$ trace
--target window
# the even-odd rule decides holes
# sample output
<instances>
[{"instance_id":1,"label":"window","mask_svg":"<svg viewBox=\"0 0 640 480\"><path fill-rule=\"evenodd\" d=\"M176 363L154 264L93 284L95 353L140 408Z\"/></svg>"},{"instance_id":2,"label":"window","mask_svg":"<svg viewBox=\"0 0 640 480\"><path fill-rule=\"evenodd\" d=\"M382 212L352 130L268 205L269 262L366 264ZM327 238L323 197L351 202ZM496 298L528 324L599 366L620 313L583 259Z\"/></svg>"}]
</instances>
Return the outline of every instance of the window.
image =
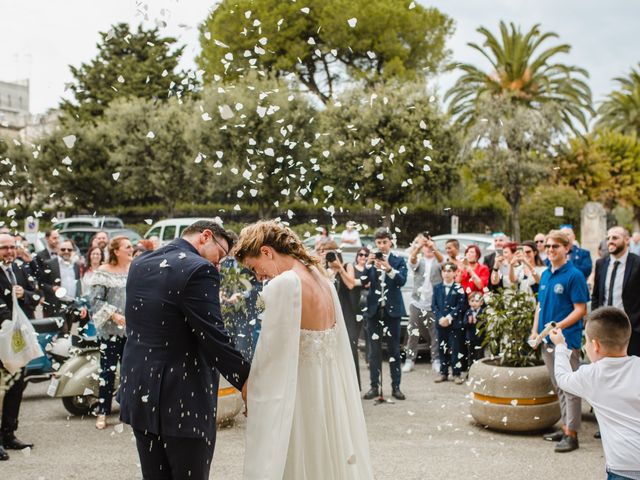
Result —
<instances>
[{"instance_id":1,"label":"window","mask_svg":"<svg viewBox=\"0 0 640 480\"><path fill-rule=\"evenodd\" d=\"M159 237L160 235L161 229L162 228L158 226L149 231L145 236L145 238L149 239L149 238L154 236Z\"/></svg>"},{"instance_id":2,"label":"window","mask_svg":"<svg viewBox=\"0 0 640 480\"><path fill-rule=\"evenodd\" d=\"M175 225L165 226L163 233L162 234L162 241L170 241L174 239L175 237L176 230L176 226Z\"/></svg>"}]
</instances>

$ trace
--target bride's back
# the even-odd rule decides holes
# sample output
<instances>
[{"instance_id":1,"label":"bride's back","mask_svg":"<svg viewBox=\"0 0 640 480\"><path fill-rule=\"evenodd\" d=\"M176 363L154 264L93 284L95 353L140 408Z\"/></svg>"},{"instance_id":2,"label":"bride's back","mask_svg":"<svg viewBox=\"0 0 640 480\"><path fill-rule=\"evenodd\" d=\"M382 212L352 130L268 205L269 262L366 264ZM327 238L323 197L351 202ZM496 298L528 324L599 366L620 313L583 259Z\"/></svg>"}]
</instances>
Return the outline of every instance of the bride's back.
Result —
<instances>
[{"instance_id":1,"label":"bride's back","mask_svg":"<svg viewBox=\"0 0 640 480\"><path fill-rule=\"evenodd\" d=\"M314 273L301 264L294 269L301 281L301 328L307 330L327 330L333 327L336 321L334 301L329 282L324 279L318 272Z\"/></svg>"}]
</instances>

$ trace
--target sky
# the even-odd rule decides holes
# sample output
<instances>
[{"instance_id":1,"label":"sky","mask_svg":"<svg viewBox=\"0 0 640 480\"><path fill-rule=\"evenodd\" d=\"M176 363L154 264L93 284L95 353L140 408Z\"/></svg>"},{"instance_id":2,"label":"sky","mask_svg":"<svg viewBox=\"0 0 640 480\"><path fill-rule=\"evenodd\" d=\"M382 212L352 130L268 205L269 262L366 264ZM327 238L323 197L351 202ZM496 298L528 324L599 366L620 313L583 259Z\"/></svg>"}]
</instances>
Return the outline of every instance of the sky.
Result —
<instances>
[{"instance_id":1,"label":"sky","mask_svg":"<svg viewBox=\"0 0 640 480\"><path fill-rule=\"evenodd\" d=\"M61 97L65 95L65 84L72 80L68 65L77 66L92 59L97 53L98 31L108 31L111 25L118 22L127 22L134 25L144 22L146 26L153 26L158 19L167 22L162 34L177 37L180 44L186 45L181 67L195 68L194 59L199 50L197 27L216 3L211 0L0 0L0 80L9 81L28 78L31 86L30 103L32 113L40 113L57 106ZM536 23L541 23L543 31L558 32L560 42L571 44L572 50L561 62L586 68L590 74L589 82L596 102L601 101L610 90L616 88L613 77L625 75L640 62L640 2L636 0L526 0L419 0L422 5L436 7L455 19L456 31L447 46L453 51L453 60L472 63L487 69L486 60L467 46L468 42L481 42L481 37L475 30L482 25L497 33L499 20L513 22L527 30ZM434 79L442 92L452 85L457 74L451 73ZM297 0L303 8L305 0Z\"/></svg>"}]
</instances>

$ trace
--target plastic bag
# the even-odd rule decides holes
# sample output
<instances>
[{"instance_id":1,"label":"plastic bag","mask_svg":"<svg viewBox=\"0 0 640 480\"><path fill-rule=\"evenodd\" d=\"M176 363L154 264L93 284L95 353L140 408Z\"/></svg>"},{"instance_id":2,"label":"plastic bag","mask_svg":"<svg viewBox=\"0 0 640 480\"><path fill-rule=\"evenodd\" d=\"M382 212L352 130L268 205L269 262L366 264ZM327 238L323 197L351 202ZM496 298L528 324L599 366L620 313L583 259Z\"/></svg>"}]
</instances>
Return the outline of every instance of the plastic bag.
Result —
<instances>
[{"instance_id":1,"label":"plastic bag","mask_svg":"<svg viewBox=\"0 0 640 480\"><path fill-rule=\"evenodd\" d=\"M12 374L17 373L23 367L32 360L43 356L44 354L37 340L37 335L29 320L20 307L14 291L13 296L13 303L12 320L4 322L0 331L0 360L7 371Z\"/></svg>"}]
</instances>

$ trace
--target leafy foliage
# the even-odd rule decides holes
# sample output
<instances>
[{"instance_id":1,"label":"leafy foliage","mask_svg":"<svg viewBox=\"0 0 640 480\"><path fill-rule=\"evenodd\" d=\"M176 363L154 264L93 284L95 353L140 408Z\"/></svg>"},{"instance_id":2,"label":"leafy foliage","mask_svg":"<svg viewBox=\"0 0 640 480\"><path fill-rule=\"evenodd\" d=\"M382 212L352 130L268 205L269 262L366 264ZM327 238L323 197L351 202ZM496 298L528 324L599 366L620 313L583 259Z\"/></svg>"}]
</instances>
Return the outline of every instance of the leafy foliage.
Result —
<instances>
[{"instance_id":1,"label":"leafy foliage","mask_svg":"<svg viewBox=\"0 0 640 480\"><path fill-rule=\"evenodd\" d=\"M620 84L620 89L614 91L609 94L607 99L601 104L598 110L598 127L610 129L624 134L640 136L640 71L632 68L628 77L618 77L613 79Z\"/></svg>"},{"instance_id":2,"label":"leafy foliage","mask_svg":"<svg viewBox=\"0 0 640 480\"><path fill-rule=\"evenodd\" d=\"M552 162L550 156L554 142L558 142L559 123L555 104L549 104L537 111L510 101L503 97L491 100L485 99L480 105L480 109L483 113L483 118L469 129L467 151L472 156L471 168L478 181L491 184L494 188L500 191L511 207L511 221L515 240L520 241L520 207L524 198L542 181L550 177Z\"/></svg>"},{"instance_id":3,"label":"leafy foliage","mask_svg":"<svg viewBox=\"0 0 640 480\"><path fill-rule=\"evenodd\" d=\"M177 39L170 37L161 37L157 28L146 31L141 25L135 32L130 31L129 24L121 23L113 26L109 32L100 32L101 41L97 45L98 53L95 58L79 67L70 66L74 81L68 86L73 95L73 100L62 100L60 106L66 117L84 122L92 121L101 116L112 101L118 98L141 98L153 100L164 100L173 95L180 95L183 91L193 89L194 74L190 78L183 72L175 72L184 47L179 47L171 51Z\"/></svg>"},{"instance_id":4,"label":"leafy foliage","mask_svg":"<svg viewBox=\"0 0 640 480\"><path fill-rule=\"evenodd\" d=\"M419 83L399 85L390 83L368 90L352 90L341 96L337 102L330 104L322 116L321 157L325 157L322 161L322 188L342 201L357 201L370 208L375 208L376 203L388 216L394 209L429 198L435 200L448 192L458 179L459 162L457 137L447 124L447 118L439 111L434 97L429 95L424 84Z\"/></svg>"},{"instance_id":5,"label":"leafy foliage","mask_svg":"<svg viewBox=\"0 0 640 480\"><path fill-rule=\"evenodd\" d=\"M341 81L361 80L370 85L391 78L410 80L441 70L449 53L445 46L446 39L453 33L453 21L435 8L426 8L414 4L414 8L409 8L410 0L310 0L303 4L273 0L223 0L200 27L200 42L203 50L196 60L205 73L206 82L220 77L232 81L254 69L258 69L281 77L290 75L326 104L333 97Z\"/></svg>"},{"instance_id":6,"label":"leafy foliage","mask_svg":"<svg viewBox=\"0 0 640 480\"><path fill-rule=\"evenodd\" d=\"M485 294L485 307L478 328L480 334L484 336L483 346L487 348L491 354L499 359L500 366L522 367L540 364L536 354L527 343L534 317L535 303L529 293L509 289L505 289Z\"/></svg>"},{"instance_id":7,"label":"leafy foliage","mask_svg":"<svg viewBox=\"0 0 640 480\"><path fill-rule=\"evenodd\" d=\"M476 50L489 62L491 67L488 72L470 64L460 64L457 68L463 72L446 96L450 99L450 110L464 126L469 126L479 121L485 116L482 106L485 97L500 97L522 106L533 109L541 109L545 104L552 103L558 107L558 112L566 126L575 131L575 121L587 129L587 113L591 113L591 92L585 80L589 76L585 69L554 62L559 54L567 54L571 47L567 44L561 44L540 51L543 44L548 40L559 37L555 32L542 32L539 24L534 25L528 32L524 33L512 23L508 27L505 22L500 22L500 37L498 38L485 27L480 27L477 31L485 37L482 46L475 43L467 44Z\"/></svg>"},{"instance_id":8,"label":"leafy foliage","mask_svg":"<svg viewBox=\"0 0 640 480\"><path fill-rule=\"evenodd\" d=\"M557 229L561 223L575 225L576 235L580 234L578 227L581 221L581 210L588 199L573 188L562 185L550 185L542 184L524 198L521 210L521 235L523 239L533 239L537 233L546 233L553 229ZM564 207L564 216L556 217L554 213L555 207Z\"/></svg>"}]
</instances>

